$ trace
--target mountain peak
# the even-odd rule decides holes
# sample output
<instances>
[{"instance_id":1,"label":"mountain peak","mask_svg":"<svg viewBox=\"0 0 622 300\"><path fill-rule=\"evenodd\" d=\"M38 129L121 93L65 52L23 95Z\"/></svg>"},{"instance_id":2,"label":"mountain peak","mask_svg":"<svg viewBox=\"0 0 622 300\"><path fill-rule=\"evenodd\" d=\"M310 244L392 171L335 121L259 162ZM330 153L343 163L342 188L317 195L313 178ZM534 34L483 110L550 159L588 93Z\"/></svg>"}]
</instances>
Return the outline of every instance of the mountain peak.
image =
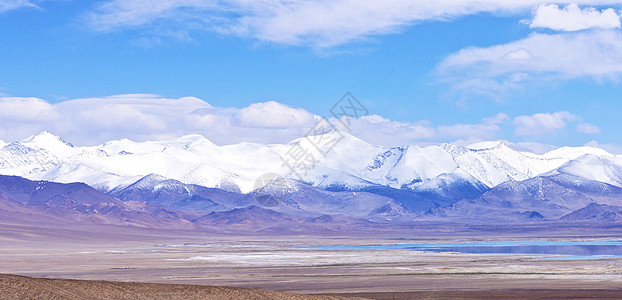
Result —
<instances>
[{"instance_id":1,"label":"mountain peak","mask_svg":"<svg viewBox=\"0 0 622 300\"><path fill-rule=\"evenodd\" d=\"M178 138L174 139L175 141L182 142L191 142L189 143L197 142L201 141L208 140L207 138L202 135L198 134L187 134L189 135L184 135Z\"/></svg>"},{"instance_id":2,"label":"mountain peak","mask_svg":"<svg viewBox=\"0 0 622 300\"><path fill-rule=\"evenodd\" d=\"M350 134L349 132L340 130L332 130L325 133L315 135L309 134L307 136L293 140L288 144L296 144L306 140L309 142L320 141L332 141L337 142L334 144L339 144L344 143L352 146L363 147L371 146L372 145L363 140Z\"/></svg>"},{"instance_id":3,"label":"mountain peak","mask_svg":"<svg viewBox=\"0 0 622 300\"><path fill-rule=\"evenodd\" d=\"M468 145L468 146L465 147L472 150L488 150L498 148L508 147L508 145L504 141L498 140L500 141L493 141L481 142Z\"/></svg>"},{"instance_id":4,"label":"mountain peak","mask_svg":"<svg viewBox=\"0 0 622 300\"><path fill-rule=\"evenodd\" d=\"M23 143L33 143L37 144L41 143L46 144L52 143L56 143L60 142L68 146L73 147L75 147L73 145L52 132L46 131L44 131L37 135L31 136L21 141Z\"/></svg>"},{"instance_id":5,"label":"mountain peak","mask_svg":"<svg viewBox=\"0 0 622 300\"><path fill-rule=\"evenodd\" d=\"M204 136L199 134L188 134L190 135L185 135L175 139L171 142L177 143L184 146L184 147L188 149L193 148L198 146L212 148L218 148L218 146Z\"/></svg>"},{"instance_id":6,"label":"mountain peak","mask_svg":"<svg viewBox=\"0 0 622 300\"><path fill-rule=\"evenodd\" d=\"M547 152L543 156L551 158L556 157L563 157L571 159L576 159L586 154L589 154L597 156L613 157L614 155L610 153L603 149L599 148L586 146L580 147L563 147Z\"/></svg>"},{"instance_id":7,"label":"mountain peak","mask_svg":"<svg viewBox=\"0 0 622 300\"><path fill-rule=\"evenodd\" d=\"M157 189L161 187L165 184L172 185L182 185L184 184L176 180L170 179L160 175L152 173L141 178L135 182L128 186L128 188L139 189Z\"/></svg>"},{"instance_id":8,"label":"mountain peak","mask_svg":"<svg viewBox=\"0 0 622 300\"><path fill-rule=\"evenodd\" d=\"M72 144L66 141L60 137L48 131L45 131L37 135L32 136L19 142L20 143L27 146L46 150L57 155L63 156L72 152L75 148Z\"/></svg>"}]
</instances>

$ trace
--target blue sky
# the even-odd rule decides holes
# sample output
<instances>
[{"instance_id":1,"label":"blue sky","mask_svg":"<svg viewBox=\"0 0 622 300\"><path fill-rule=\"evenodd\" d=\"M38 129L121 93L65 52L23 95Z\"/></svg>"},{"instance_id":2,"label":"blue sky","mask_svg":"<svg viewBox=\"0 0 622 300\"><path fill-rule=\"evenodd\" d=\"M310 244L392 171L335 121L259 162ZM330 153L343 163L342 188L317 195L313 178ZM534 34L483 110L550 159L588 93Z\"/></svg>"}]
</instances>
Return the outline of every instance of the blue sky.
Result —
<instances>
[{"instance_id":1,"label":"blue sky","mask_svg":"<svg viewBox=\"0 0 622 300\"><path fill-rule=\"evenodd\" d=\"M155 4L145 0L63 1L0 0L0 107L7 106L0 114L0 139L7 141L45 130L55 131L78 144L90 144L113 138L152 139L197 132L221 144L248 140L260 142L283 142L304 132L314 121L306 114L329 116L328 109L349 90L378 118L362 121L352 134L374 143L399 144L449 142L465 143L502 139L541 151L548 145L602 145L614 153L622 143L618 134L622 129L619 120L622 65L622 33L619 26L622 1L596 1L547 3L539 1L459 1L437 4L420 1L263 1L164 0ZM207 125L172 126L176 130L167 130L172 122L201 107L192 105L177 116L163 116L152 110L142 110L140 100L157 105L183 97L196 97L210 104L210 118L229 122L226 128ZM112 125L103 122L83 124L76 115L85 116L90 107L121 116ZM235 121L244 110L256 110L254 126L243 126ZM146 121L143 132L116 124L125 122L124 115L132 126L137 119ZM284 118L277 126L260 123L265 118Z\"/></svg>"}]
</instances>

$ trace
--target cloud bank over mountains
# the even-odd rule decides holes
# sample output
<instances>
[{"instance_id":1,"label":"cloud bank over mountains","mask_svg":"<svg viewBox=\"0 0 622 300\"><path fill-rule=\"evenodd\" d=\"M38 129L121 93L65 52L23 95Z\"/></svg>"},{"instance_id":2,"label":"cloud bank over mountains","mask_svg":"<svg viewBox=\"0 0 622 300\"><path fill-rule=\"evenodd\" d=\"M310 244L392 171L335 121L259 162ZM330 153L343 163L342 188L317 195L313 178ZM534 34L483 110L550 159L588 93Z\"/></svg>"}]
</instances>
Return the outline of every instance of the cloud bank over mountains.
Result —
<instances>
[{"instance_id":1,"label":"cloud bank over mountains","mask_svg":"<svg viewBox=\"0 0 622 300\"><path fill-rule=\"evenodd\" d=\"M188 134L201 134L220 145L244 142L275 143L285 143L305 135L321 117L302 108L293 107L273 101L255 103L243 108L215 107L200 99L193 97L174 99L146 94L130 94L96 98L75 99L54 104L39 98L0 97L0 139L7 141L19 140L46 130L54 132L79 145L95 145L105 141L126 138L138 141L170 139ZM553 135L563 130L571 130L570 125L576 126L576 131L587 134L597 134L601 130L594 125L583 122L582 118L569 112L563 111L511 117L505 112L486 118L475 124L434 124L427 120L412 122L397 122L374 114L350 120L350 128L345 128L339 120L331 117L328 111L325 115L337 129L346 131L368 142L383 145L406 145L410 144L461 141L465 143L504 138L504 130L514 130L517 136L540 136Z\"/></svg>"}]
</instances>

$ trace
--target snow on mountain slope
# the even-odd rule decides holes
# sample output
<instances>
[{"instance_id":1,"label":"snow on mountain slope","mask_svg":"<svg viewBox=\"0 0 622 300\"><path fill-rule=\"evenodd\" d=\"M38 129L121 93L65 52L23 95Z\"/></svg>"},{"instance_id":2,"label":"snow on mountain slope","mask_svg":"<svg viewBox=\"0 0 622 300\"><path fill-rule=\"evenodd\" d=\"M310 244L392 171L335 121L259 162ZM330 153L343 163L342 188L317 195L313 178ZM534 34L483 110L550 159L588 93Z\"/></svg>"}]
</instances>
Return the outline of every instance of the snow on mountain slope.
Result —
<instances>
[{"instance_id":1,"label":"snow on mountain slope","mask_svg":"<svg viewBox=\"0 0 622 300\"><path fill-rule=\"evenodd\" d=\"M58 157L67 157L75 154L80 151L75 148L72 144L55 135L52 133L45 131L38 135L30 137L19 142L24 146L32 148L37 148L45 150L54 155Z\"/></svg>"},{"instance_id":2,"label":"snow on mountain slope","mask_svg":"<svg viewBox=\"0 0 622 300\"><path fill-rule=\"evenodd\" d=\"M509 180L524 180L554 169L569 161L566 157L556 157L553 153L546 157L516 151L501 142L482 144L475 148L446 144L421 148L417 146L397 147L393 148L371 145L346 133L333 132L326 135L328 140L343 137L325 157L318 151L312 151L315 157L320 157L320 163L303 179L316 186L327 187L334 185L349 185L355 189L375 184L389 186L395 188L413 188L441 175L454 173L460 170L471 176L474 184L480 182L491 188ZM289 144L303 143L303 148L314 150L307 140L301 139ZM285 150L280 154L285 157Z\"/></svg>"},{"instance_id":3,"label":"snow on mountain slope","mask_svg":"<svg viewBox=\"0 0 622 300\"><path fill-rule=\"evenodd\" d=\"M404 151L398 161L385 177L389 180L383 184L397 188L406 187L415 187L442 174L450 174L461 170L473 178L489 187L493 187L509 180L524 180L554 169L565 163L570 159L555 156L543 157L529 153L520 152L512 149L502 142L494 143L478 144L472 148L448 144L420 148L412 145Z\"/></svg>"},{"instance_id":4,"label":"snow on mountain slope","mask_svg":"<svg viewBox=\"0 0 622 300\"><path fill-rule=\"evenodd\" d=\"M126 139L108 142L94 147L74 147L52 134L45 132L40 135L6 145L0 151L0 174L23 176L32 179L42 179L61 182L84 182L92 186L105 190L110 190L120 185L129 185L147 174L156 174L186 183L212 187L222 187L224 183L232 185L246 193L252 190L256 178L267 172L281 172L281 166L279 156L267 146L262 145L246 144L218 147L200 135L185 136L168 141L156 142L134 142Z\"/></svg>"},{"instance_id":5,"label":"snow on mountain slope","mask_svg":"<svg viewBox=\"0 0 622 300\"><path fill-rule=\"evenodd\" d=\"M622 157L607 155L609 156L598 156L591 154L586 154L578 158L570 161L555 170L550 172L552 174L566 174L580 177L596 181L607 183L615 186L622 187Z\"/></svg>"},{"instance_id":6,"label":"snow on mountain slope","mask_svg":"<svg viewBox=\"0 0 622 300\"><path fill-rule=\"evenodd\" d=\"M421 184L430 179L446 173L451 173L457 170L458 166L450 153L438 146L434 146L423 148L415 146L408 146L405 150L393 168L390 169L386 176L389 181L389 185L395 188L400 188L403 186L413 187Z\"/></svg>"},{"instance_id":7,"label":"snow on mountain slope","mask_svg":"<svg viewBox=\"0 0 622 300\"><path fill-rule=\"evenodd\" d=\"M334 131L325 134L297 139L285 145L272 145L271 148L282 157L278 162L283 167L282 172L291 173L292 178L302 177L303 181L319 187L329 187L335 185L346 186L354 189L372 185L378 181L379 176L370 171L369 166L377 156L391 149L390 148L369 144L345 132ZM288 168L285 162L292 166L299 166L293 168L294 174ZM300 163L298 157L308 158Z\"/></svg>"},{"instance_id":8,"label":"snow on mountain slope","mask_svg":"<svg viewBox=\"0 0 622 300\"><path fill-rule=\"evenodd\" d=\"M590 154L596 156L611 157L616 156L604 150L599 148L589 147L583 146L585 147L562 147L551 151L541 156L548 158L565 157L571 159L576 159L586 154Z\"/></svg>"},{"instance_id":9,"label":"snow on mountain slope","mask_svg":"<svg viewBox=\"0 0 622 300\"><path fill-rule=\"evenodd\" d=\"M502 142L487 148L471 149L467 152L461 151L460 158L455 160L463 165L472 167L467 172L484 183L489 187L493 187L509 180L523 180L531 178L554 169L574 158L574 156L568 156L551 154L542 156L526 152L521 152L514 150Z\"/></svg>"},{"instance_id":10,"label":"snow on mountain slope","mask_svg":"<svg viewBox=\"0 0 622 300\"><path fill-rule=\"evenodd\" d=\"M15 175L23 175L43 172L51 170L63 160L78 154L81 150L75 147L54 134L48 132L44 132L36 136L32 136L26 139L8 144L0 149L0 167L3 171L2 174Z\"/></svg>"},{"instance_id":11,"label":"snow on mountain slope","mask_svg":"<svg viewBox=\"0 0 622 300\"><path fill-rule=\"evenodd\" d=\"M128 186L146 175L153 174L185 183L245 193L254 190L256 179L266 173L277 173L293 179L300 179L291 173L282 158L289 158L303 154L314 156L306 164L308 168L296 168L303 182L322 188L338 187L342 190L356 190L378 185L401 189L415 189L420 186L425 189L435 186L447 186L457 181L477 187L483 184L489 188L511 180L525 180L556 169L587 154L604 159L593 163L601 167L592 167L583 159L562 169L569 174L590 174L590 179L621 185L622 180L617 166L622 166L619 158L600 149L587 147L563 148L541 155L516 151L501 142L488 142L465 147L449 144L425 147L412 146L404 147L386 147L369 144L347 133L334 131L319 136L300 138L287 144L267 145L249 143L221 146L216 145L200 135L189 135L166 141L135 142L125 139L107 142L101 145L89 147L77 147L48 132L6 145L0 149L0 174L23 176L30 179L40 179L62 182L84 182L99 189L108 191L118 187ZM586 172L576 166L579 162L589 168L594 168L591 172Z\"/></svg>"},{"instance_id":12,"label":"snow on mountain slope","mask_svg":"<svg viewBox=\"0 0 622 300\"><path fill-rule=\"evenodd\" d=\"M30 175L47 171L51 169L61 161L59 157L44 149L17 141L9 144L3 147L0 151L0 169L2 169L2 174L7 175Z\"/></svg>"},{"instance_id":13,"label":"snow on mountain slope","mask_svg":"<svg viewBox=\"0 0 622 300\"><path fill-rule=\"evenodd\" d=\"M471 175L465 172L461 169L457 169L456 172L449 174L441 174L431 179L420 185L415 189L418 191L445 191L448 186L454 186L458 184L464 183L472 185L476 189L484 188L477 184L478 181L474 179Z\"/></svg>"}]
</instances>

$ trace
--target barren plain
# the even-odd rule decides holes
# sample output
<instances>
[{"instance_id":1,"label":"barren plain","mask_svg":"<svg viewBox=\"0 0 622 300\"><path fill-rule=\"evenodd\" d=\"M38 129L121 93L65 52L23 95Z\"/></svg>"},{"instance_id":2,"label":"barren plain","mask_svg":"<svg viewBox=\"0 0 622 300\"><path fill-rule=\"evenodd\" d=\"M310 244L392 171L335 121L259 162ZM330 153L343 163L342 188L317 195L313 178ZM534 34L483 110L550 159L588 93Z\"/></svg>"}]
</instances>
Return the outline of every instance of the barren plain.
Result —
<instances>
[{"instance_id":1,"label":"barren plain","mask_svg":"<svg viewBox=\"0 0 622 300\"><path fill-rule=\"evenodd\" d=\"M557 295L563 298L596 296L607 297L622 296L622 259L560 260L532 260L555 255L508 255L472 254L426 252L407 249L308 249L307 247L338 245L376 245L421 242L465 241L477 239L493 240L499 237L393 237L336 236L328 237L304 236L230 236L178 231L159 231L136 229L120 233L112 228L103 227L98 231L88 228L75 229L41 228L4 224L0 232L0 273L42 278L57 278L142 283L183 284L190 288L197 285L254 288L293 293L368 297L378 299L407 299L413 297L493 297L510 298L528 295L547 298ZM564 237L564 239L585 239L585 237Z\"/></svg>"}]
</instances>

